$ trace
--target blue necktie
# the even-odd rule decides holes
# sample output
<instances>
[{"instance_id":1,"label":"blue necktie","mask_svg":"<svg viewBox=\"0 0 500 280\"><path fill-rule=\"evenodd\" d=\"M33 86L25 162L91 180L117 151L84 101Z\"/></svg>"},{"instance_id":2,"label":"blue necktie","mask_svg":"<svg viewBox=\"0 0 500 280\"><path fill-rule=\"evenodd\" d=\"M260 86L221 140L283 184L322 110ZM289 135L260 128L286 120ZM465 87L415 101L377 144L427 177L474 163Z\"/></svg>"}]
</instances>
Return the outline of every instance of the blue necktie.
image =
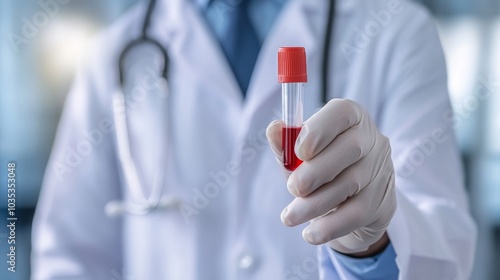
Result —
<instances>
[{"instance_id":1,"label":"blue necktie","mask_svg":"<svg viewBox=\"0 0 500 280\"><path fill-rule=\"evenodd\" d=\"M227 32L224 37L220 39L220 43L233 72L244 95L245 96L257 57L260 50L260 44L259 40L248 15L248 8L250 0L236 1L232 0L231 2L241 2L237 5L233 6L228 6L228 8L224 15L229 22Z\"/></svg>"}]
</instances>

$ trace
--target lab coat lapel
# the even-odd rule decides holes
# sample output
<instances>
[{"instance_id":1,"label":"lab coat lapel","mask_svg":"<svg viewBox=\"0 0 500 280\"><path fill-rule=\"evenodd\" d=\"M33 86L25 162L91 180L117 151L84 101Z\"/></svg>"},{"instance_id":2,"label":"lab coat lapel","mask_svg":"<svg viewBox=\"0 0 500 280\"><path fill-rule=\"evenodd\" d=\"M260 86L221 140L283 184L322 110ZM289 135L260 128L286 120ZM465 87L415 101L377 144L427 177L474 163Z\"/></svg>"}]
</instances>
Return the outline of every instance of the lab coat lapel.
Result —
<instances>
[{"instance_id":1,"label":"lab coat lapel","mask_svg":"<svg viewBox=\"0 0 500 280\"><path fill-rule=\"evenodd\" d=\"M164 15L155 26L158 38L162 38L170 55L170 60L183 59L183 65L190 65L192 77L184 77L203 85L205 92L216 95L229 100L236 106L242 106L242 93L237 82L217 40L195 5L191 1L179 0L165 0L161 2L161 8ZM167 29L172 30L172 36L164 36ZM172 41L167 40L170 37Z\"/></svg>"},{"instance_id":2,"label":"lab coat lapel","mask_svg":"<svg viewBox=\"0 0 500 280\"><path fill-rule=\"evenodd\" d=\"M168 175L167 182L173 182L182 186L179 196L184 197L186 201L191 201L193 196L192 189L202 187L210 180L209 173L225 167L236 145L237 133L242 113L242 94L223 53L214 37L192 1L180 0L164 0L158 2L158 11L154 11L158 16L152 18L151 36L157 39L168 51L170 62L169 84L168 137L170 148L169 156L176 161ZM218 199L222 201L227 192L222 192ZM192 155L198 155L199 160L193 160ZM199 145L202 140L204 145Z\"/></svg>"}]
</instances>

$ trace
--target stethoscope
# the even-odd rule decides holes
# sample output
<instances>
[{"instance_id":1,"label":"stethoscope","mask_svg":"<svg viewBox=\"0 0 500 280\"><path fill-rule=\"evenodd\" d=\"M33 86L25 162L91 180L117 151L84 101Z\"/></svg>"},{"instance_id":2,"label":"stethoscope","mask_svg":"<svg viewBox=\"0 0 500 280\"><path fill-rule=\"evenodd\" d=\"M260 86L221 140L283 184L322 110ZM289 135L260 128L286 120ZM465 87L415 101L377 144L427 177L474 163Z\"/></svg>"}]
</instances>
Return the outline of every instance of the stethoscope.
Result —
<instances>
[{"instance_id":1,"label":"stethoscope","mask_svg":"<svg viewBox=\"0 0 500 280\"><path fill-rule=\"evenodd\" d=\"M113 118L115 123L116 135L116 142L118 157L125 184L129 186L131 199L135 202L115 201L111 201L106 205L105 210L106 214L111 217L125 214L136 215L145 215L156 210L162 210L179 209L181 202L173 197L161 195L164 175L156 174L152 184L151 192L149 198L146 197L141 181L138 175L137 169L131 153L128 130L127 115L120 112L113 105ZM157 1L155 0L150 0L144 20L140 37L129 42L124 48L119 57L118 65L119 81L120 85L115 93L113 93L113 103L123 104L125 102L124 85L124 63L128 53L134 48L140 45L149 45L158 49L163 57L163 69L161 73L161 77L166 84L168 74L169 62L168 52L158 41L148 35L152 15ZM331 0L328 9L328 16L325 31L321 73L321 102L326 105L330 85L328 77L329 73L330 46L333 35L333 20L335 12L336 0Z\"/></svg>"}]
</instances>

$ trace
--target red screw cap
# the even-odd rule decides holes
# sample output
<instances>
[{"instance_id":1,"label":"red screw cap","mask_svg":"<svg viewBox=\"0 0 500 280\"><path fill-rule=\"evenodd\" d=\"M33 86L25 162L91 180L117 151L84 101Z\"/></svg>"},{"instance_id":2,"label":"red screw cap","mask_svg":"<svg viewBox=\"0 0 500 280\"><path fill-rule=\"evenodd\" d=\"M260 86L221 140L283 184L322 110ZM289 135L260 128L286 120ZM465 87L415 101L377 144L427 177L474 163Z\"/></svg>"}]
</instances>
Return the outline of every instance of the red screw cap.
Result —
<instances>
[{"instance_id":1,"label":"red screw cap","mask_svg":"<svg viewBox=\"0 0 500 280\"><path fill-rule=\"evenodd\" d=\"M281 47L278 51L278 82L283 83L308 82L307 81L306 52L304 47Z\"/></svg>"}]
</instances>

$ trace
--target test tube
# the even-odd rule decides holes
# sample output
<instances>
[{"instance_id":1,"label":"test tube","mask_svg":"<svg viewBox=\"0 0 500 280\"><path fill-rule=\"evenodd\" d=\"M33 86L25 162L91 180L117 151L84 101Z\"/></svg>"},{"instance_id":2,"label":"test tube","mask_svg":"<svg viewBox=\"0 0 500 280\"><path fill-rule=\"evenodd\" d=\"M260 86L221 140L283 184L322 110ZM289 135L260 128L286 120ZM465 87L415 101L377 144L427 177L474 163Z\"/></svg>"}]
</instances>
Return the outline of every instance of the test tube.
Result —
<instances>
[{"instance_id":1,"label":"test tube","mask_svg":"<svg viewBox=\"0 0 500 280\"><path fill-rule=\"evenodd\" d=\"M282 132L282 141L283 163L285 168L290 171L294 171L302 162L296 155L294 149L297 137L301 130L303 122L303 104L304 84L307 80L306 53L304 47L281 47L278 51L278 82L282 83L282 119L283 123Z\"/></svg>"}]
</instances>

